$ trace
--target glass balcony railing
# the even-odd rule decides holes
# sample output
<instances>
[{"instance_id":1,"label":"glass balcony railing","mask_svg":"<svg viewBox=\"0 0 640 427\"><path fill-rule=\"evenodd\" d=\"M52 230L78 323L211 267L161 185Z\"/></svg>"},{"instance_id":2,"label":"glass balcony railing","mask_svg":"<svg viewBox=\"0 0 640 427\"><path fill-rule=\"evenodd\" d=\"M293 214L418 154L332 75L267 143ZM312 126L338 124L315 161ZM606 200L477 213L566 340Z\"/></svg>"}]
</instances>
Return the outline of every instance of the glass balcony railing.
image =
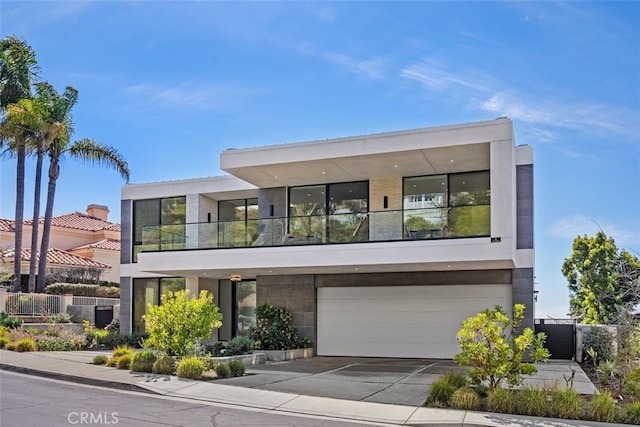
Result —
<instances>
[{"instance_id":1,"label":"glass balcony railing","mask_svg":"<svg viewBox=\"0 0 640 427\"><path fill-rule=\"evenodd\" d=\"M142 243L137 245L134 252L155 251L170 251L188 249L201 249L322 244L452 238L490 236L490 205L447 208L434 208L393 211L306 216L283 218L253 219L245 221L225 221L171 225L143 226Z\"/></svg>"}]
</instances>

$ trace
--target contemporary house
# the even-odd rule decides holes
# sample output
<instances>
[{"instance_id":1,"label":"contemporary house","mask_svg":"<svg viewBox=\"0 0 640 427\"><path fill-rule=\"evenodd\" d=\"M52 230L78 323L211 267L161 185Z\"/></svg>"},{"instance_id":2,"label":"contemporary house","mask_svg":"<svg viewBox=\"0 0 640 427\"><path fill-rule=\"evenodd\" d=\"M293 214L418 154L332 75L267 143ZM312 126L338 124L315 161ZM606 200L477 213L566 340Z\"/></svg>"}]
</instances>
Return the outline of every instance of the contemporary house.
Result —
<instances>
[{"instance_id":1,"label":"contemporary house","mask_svg":"<svg viewBox=\"0 0 640 427\"><path fill-rule=\"evenodd\" d=\"M73 268L88 268L95 269L101 272L100 279L105 281L120 282L120 224L108 221L109 208L103 205L91 204L86 208L86 213L74 212L53 216L52 221L49 249L47 255L47 268L49 272ZM15 260L14 246L15 242L15 221L10 219L0 219L0 272L12 273ZM26 283L28 277L31 254L30 248L33 225L32 219L24 220L21 261L22 280ZM44 218L40 218L39 239L41 238Z\"/></svg>"},{"instance_id":2,"label":"contemporary house","mask_svg":"<svg viewBox=\"0 0 640 427\"><path fill-rule=\"evenodd\" d=\"M224 150L219 161L227 176L130 185L122 188L121 329L143 330L142 316L148 304L159 304L161 293L174 289L210 290L224 315L223 327L216 332L220 341L243 333L252 321L255 304L270 303L293 312L293 325L312 341L317 355L451 358L458 350L455 336L463 320L497 304L509 310L515 302L527 305L526 324L533 327L533 278L534 256L533 219L533 154L530 146L515 146L512 123L507 117L489 121L253 148Z\"/></svg>"}]
</instances>

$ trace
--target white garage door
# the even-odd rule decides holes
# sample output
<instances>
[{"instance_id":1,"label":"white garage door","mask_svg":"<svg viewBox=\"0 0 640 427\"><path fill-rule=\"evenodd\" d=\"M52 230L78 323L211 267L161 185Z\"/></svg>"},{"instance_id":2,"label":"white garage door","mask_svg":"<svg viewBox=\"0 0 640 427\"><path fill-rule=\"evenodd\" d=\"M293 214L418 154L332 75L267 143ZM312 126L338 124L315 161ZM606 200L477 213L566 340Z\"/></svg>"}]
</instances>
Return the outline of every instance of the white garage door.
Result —
<instances>
[{"instance_id":1,"label":"white garage door","mask_svg":"<svg viewBox=\"0 0 640 427\"><path fill-rule=\"evenodd\" d=\"M412 358L451 358L459 351L456 336L463 320L485 309L500 305L507 311L511 313L511 285L447 285L442 286L331 287L318 288L317 343L317 355L333 356L405 357Z\"/></svg>"}]
</instances>

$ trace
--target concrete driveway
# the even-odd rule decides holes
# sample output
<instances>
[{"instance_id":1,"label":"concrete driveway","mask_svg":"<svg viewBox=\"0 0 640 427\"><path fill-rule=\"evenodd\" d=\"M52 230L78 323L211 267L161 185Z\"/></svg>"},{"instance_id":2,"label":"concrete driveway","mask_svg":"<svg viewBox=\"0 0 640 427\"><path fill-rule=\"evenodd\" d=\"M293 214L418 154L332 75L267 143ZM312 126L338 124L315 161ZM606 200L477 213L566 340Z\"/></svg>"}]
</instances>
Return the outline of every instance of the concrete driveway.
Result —
<instances>
[{"instance_id":1,"label":"concrete driveway","mask_svg":"<svg viewBox=\"0 0 640 427\"><path fill-rule=\"evenodd\" d=\"M416 406L424 406L429 388L434 379L451 370L465 372L465 368L460 368L451 360L429 359L328 357L318 357L280 362L272 362L247 369L247 376L216 381L216 383L297 394L361 401ZM555 383L564 386L571 375L572 369L576 371L573 384L575 390L584 394L594 394L596 389L586 375L574 361L553 361L546 364L537 364L539 371L536 377L526 379L525 384L541 387L550 386Z\"/></svg>"}]
</instances>

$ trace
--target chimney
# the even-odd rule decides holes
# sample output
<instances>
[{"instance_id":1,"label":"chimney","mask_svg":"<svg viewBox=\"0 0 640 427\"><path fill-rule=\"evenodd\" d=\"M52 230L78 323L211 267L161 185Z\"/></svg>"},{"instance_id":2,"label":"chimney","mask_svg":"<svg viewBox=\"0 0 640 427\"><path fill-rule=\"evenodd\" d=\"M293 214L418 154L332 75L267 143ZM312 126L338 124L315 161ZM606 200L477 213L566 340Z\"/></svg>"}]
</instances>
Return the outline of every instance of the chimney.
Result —
<instances>
[{"instance_id":1,"label":"chimney","mask_svg":"<svg viewBox=\"0 0 640 427\"><path fill-rule=\"evenodd\" d=\"M108 207L103 205L92 204L88 206L86 211L89 216L92 216L105 221L108 221L108 215L109 211Z\"/></svg>"}]
</instances>

